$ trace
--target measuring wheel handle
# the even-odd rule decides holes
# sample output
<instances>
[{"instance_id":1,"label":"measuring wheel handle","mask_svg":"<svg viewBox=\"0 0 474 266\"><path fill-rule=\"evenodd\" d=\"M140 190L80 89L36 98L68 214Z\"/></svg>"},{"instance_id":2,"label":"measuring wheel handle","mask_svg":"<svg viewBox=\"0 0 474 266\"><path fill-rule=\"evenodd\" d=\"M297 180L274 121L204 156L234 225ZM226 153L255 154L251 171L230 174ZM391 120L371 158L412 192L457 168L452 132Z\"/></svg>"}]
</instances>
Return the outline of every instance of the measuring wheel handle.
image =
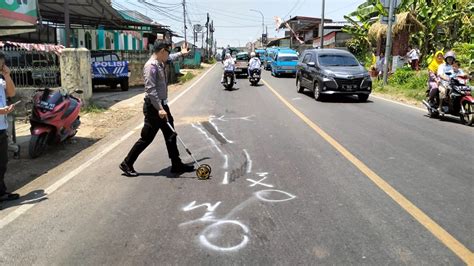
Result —
<instances>
[{"instance_id":1,"label":"measuring wheel handle","mask_svg":"<svg viewBox=\"0 0 474 266\"><path fill-rule=\"evenodd\" d=\"M212 170L210 166L206 164L203 164L199 166L196 171L196 176L197 174L198 179L202 180L209 179L210 175Z\"/></svg>"}]
</instances>

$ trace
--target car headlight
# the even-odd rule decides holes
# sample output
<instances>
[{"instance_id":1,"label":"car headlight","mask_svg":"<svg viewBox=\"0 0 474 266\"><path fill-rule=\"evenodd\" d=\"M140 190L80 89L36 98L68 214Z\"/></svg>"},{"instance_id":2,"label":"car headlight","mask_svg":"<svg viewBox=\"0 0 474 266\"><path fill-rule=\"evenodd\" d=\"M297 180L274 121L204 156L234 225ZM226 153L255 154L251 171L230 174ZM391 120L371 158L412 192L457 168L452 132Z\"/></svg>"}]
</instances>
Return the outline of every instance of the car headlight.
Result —
<instances>
[{"instance_id":1,"label":"car headlight","mask_svg":"<svg viewBox=\"0 0 474 266\"><path fill-rule=\"evenodd\" d=\"M324 79L328 79L331 80L336 77L334 73L324 73L326 74L322 74L322 76Z\"/></svg>"}]
</instances>

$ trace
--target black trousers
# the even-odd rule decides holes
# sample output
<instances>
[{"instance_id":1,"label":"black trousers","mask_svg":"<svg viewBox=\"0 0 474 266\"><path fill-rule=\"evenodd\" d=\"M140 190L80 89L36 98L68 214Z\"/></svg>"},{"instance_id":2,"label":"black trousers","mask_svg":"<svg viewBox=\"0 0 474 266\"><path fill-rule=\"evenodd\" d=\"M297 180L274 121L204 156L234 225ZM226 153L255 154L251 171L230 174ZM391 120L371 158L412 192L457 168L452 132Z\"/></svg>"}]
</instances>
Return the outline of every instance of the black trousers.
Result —
<instances>
[{"instance_id":1,"label":"black trousers","mask_svg":"<svg viewBox=\"0 0 474 266\"><path fill-rule=\"evenodd\" d=\"M151 144L159 130L162 130L168 153L169 158L174 162L180 161L179 156L179 152L177 146L176 140L176 136L170 138L173 134L170 128L168 127L166 119L160 119L158 114L158 110L156 110L149 100L145 98L145 102L143 107L144 119L144 126L141 132L141 137L134 145L130 151L124 161L130 166L134 166L133 165L141 153ZM168 105L163 105L164 110L168 113L168 120L174 128L173 119Z\"/></svg>"},{"instance_id":2,"label":"black trousers","mask_svg":"<svg viewBox=\"0 0 474 266\"><path fill-rule=\"evenodd\" d=\"M8 140L7 135L5 130L1 131L0 132L0 196L3 195L6 191L6 186L4 180L5 174L7 169L8 157Z\"/></svg>"}]
</instances>

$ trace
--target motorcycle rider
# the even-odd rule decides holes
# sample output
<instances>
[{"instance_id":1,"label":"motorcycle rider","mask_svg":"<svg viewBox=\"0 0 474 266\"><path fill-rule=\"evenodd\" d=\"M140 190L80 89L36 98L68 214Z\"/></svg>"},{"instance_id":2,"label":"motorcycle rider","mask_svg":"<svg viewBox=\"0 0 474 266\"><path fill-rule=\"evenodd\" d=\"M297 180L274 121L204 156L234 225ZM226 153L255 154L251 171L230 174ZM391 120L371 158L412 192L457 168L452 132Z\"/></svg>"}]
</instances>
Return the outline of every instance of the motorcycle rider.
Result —
<instances>
[{"instance_id":1,"label":"motorcycle rider","mask_svg":"<svg viewBox=\"0 0 474 266\"><path fill-rule=\"evenodd\" d=\"M259 69L260 69L261 65L261 62L259 58L257 57L255 52L251 52L251 58L249 62L249 67L248 72L249 76L251 75L252 71L252 70Z\"/></svg>"},{"instance_id":2,"label":"motorcycle rider","mask_svg":"<svg viewBox=\"0 0 474 266\"><path fill-rule=\"evenodd\" d=\"M443 51L437 51L433 57L432 58L430 63L428 67L428 73L429 77L428 81L429 89L429 103L430 103L432 107L436 107L435 104L435 98L438 97L439 92L438 90L439 84L439 79L437 75L437 72L439 67L444 61L444 55Z\"/></svg>"},{"instance_id":3,"label":"motorcycle rider","mask_svg":"<svg viewBox=\"0 0 474 266\"><path fill-rule=\"evenodd\" d=\"M437 74L440 80L438 89L439 91L439 98L440 98L438 110L441 115L445 115L442 109L443 103L444 100L447 99L450 105L449 93L450 91L449 81L453 72L453 68L452 65L456 59L456 55L453 51L449 51L444 55L445 63L441 64L438 68ZM446 75L451 72L451 75Z\"/></svg>"},{"instance_id":4,"label":"motorcycle rider","mask_svg":"<svg viewBox=\"0 0 474 266\"><path fill-rule=\"evenodd\" d=\"M221 83L223 84L225 83L224 79L224 75L226 71L232 71L234 74L235 76L235 62L230 53L226 53L224 63L223 61L224 69L224 73L222 74ZM234 80L235 84L237 83L234 75Z\"/></svg>"}]
</instances>

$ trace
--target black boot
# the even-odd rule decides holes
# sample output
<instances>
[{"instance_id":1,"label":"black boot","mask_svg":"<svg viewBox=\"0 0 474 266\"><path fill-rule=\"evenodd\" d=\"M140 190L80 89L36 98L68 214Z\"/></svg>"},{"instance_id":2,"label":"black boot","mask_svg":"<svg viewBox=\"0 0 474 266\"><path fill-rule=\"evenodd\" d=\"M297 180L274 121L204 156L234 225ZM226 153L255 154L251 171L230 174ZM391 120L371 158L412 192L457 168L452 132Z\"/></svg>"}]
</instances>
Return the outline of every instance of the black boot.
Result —
<instances>
[{"instance_id":1,"label":"black boot","mask_svg":"<svg viewBox=\"0 0 474 266\"><path fill-rule=\"evenodd\" d=\"M193 172L194 170L194 165L184 164L182 162L180 158L172 160L171 174L172 173L178 173Z\"/></svg>"},{"instance_id":2,"label":"black boot","mask_svg":"<svg viewBox=\"0 0 474 266\"><path fill-rule=\"evenodd\" d=\"M119 166L120 169L124 172L125 176L130 177L137 177L139 174L134 170L133 166L129 166L124 160Z\"/></svg>"}]
</instances>

